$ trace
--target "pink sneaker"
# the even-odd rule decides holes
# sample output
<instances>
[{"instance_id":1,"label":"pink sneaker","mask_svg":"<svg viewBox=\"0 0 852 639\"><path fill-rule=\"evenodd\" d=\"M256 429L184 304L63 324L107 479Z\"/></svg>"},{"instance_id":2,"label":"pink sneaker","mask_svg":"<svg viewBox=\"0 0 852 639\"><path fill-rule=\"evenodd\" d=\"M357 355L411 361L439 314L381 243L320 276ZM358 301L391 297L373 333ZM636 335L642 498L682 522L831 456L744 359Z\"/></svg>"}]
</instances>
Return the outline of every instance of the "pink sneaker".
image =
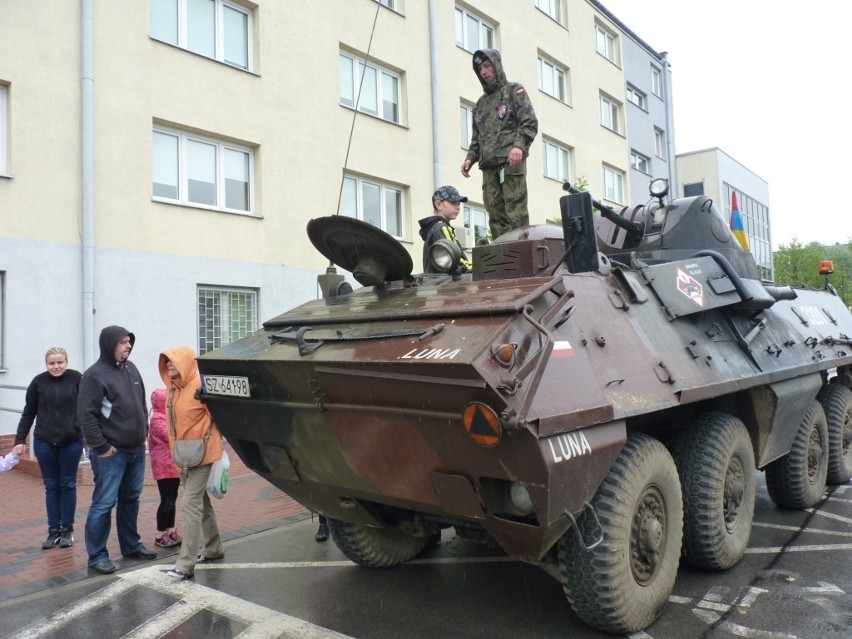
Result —
<instances>
[{"instance_id":1,"label":"pink sneaker","mask_svg":"<svg viewBox=\"0 0 852 639\"><path fill-rule=\"evenodd\" d=\"M175 529L168 535L172 538L171 539L178 543L178 544L182 542L182 537L180 533L177 529Z\"/></svg>"}]
</instances>

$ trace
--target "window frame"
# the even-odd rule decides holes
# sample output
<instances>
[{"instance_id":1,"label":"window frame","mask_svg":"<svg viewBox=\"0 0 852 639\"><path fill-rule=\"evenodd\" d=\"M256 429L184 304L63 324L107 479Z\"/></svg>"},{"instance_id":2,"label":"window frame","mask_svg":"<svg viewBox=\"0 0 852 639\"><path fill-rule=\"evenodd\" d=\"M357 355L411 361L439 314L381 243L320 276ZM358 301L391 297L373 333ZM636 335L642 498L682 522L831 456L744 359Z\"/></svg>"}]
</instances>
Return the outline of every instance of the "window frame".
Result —
<instances>
[{"instance_id":1,"label":"window frame","mask_svg":"<svg viewBox=\"0 0 852 639\"><path fill-rule=\"evenodd\" d=\"M625 176L623 172L611 166L604 164L603 169L604 199L617 204L624 204L624 190Z\"/></svg>"},{"instance_id":2,"label":"window frame","mask_svg":"<svg viewBox=\"0 0 852 639\"><path fill-rule=\"evenodd\" d=\"M490 240L490 226L488 213L484 206L478 206L469 202L462 204L462 213L461 215L464 228L470 229L473 234L473 244L475 245L482 239ZM476 217L484 217L484 224L476 224ZM483 233L477 236L477 227L484 229Z\"/></svg>"},{"instance_id":3,"label":"window frame","mask_svg":"<svg viewBox=\"0 0 852 639\"><path fill-rule=\"evenodd\" d=\"M636 170L641 172L647 175L651 175L651 159L644 155L635 151L631 151L631 167Z\"/></svg>"},{"instance_id":4,"label":"window frame","mask_svg":"<svg viewBox=\"0 0 852 639\"><path fill-rule=\"evenodd\" d=\"M655 153L658 158L666 160L666 145L665 132L657 127L654 127L654 131Z\"/></svg>"},{"instance_id":5,"label":"window frame","mask_svg":"<svg viewBox=\"0 0 852 639\"><path fill-rule=\"evenodd\" d=\"M553 59L539 53L538 57L539 75L539 90L544 93L565 104L568 104L568 69ZM544 80L547 71L551 77L551 83L555 88L558 83L558 88L562 95L555 95L546 89Z\"/></svg>"},{"instance_id":6,"label":"window frame","mask_svg":"<svg viewBox=\"0 0 852 639\"><path fill-rule=\"evenodd\" d=\"M154 125L152 132L152 200L177 205L242 215L256 216L254 191L255 181L255 151L250 147L199 134L192 133L169 127ZM216 150L215 161L215 183L216 205L190 200L189 142L215 146ZM155 163L153 138L156 134L177 137L177 198L154 194L154 173L156 169ZM248 159L247 176L248 183L246 192L247 202L247 209L231 208L227 206L227 179L226 172L228 151L246 154Z\"/></svg>"},{"instance_id":7,"label":"window frame","mask_svg":"<svg viewBox=\"0 0 852 639\"><path fill-rule=\"evenodd\" d=\"M621 124L621 105L615 100L602 94L600 96L600 121L602 126L617 134L621 134L622 127ZM604 117L607 113L608 118Z\"/></svg>"},{"instance_id":8,"label":"window frame","mask_svg":"<svg viewBox=\"0 0 852 639\"><path fill-rule=\"evenodd\" d=\"M0 370L6 370L5 327L6 305L6 270L0 270Z\"/></svg>"},{"instance_id":9,"label":"window frame","mask_svg":"<svg viewBox=\"0 0 852 639\"><path fill-rule=\"evenodd\" d=\"M0 83L0 176L9 176L9 142L8 138L9 134L9 129L8 125L9 117L9 90L8 85L4 83Z\"/></svg>"},{"instance_id":10,"label":"window frame","mask_svg":"<svg viewBox=\"0 0 852 639\"><path fill-rule=\"evenodd\" d=\"M595 32L596 52L600 55L614 64L617 64L617 35L599 23L595 23ZM601 39L603 36L603 42Z\"/></svg>"},{"instance_id":11,"label":"window frame","mask_svg":"<svg viewBox=\"0 0 852 639\"><path fill-rule=\"evenodd\" d=\"M196 322L198 355L202 355L258 330L259 304L259 289L247 287L233 287L203 284L196 284ZM230 295L246 295L251 306L250 310L249 325L244 332L238 327L236 339L233 336L233 331L229 325L227 329L222 325L229 319L231 303ZM202 318L202 292L214 293L219 297L220 311L218 319L220 335L210 337L202 336L202 320L207 321L207 317ZM228 297L228 309L224 308L221 299L223 295ZM205 333L211 330L216 333L215 317L212 329L205 325L204 329ZM211 341L213 343L212 347L208 346Z\"/></svg>"},{"instance_id":12,"label":"window frame","mask_svg":"<svg viewBox=\"0 0 852 639\"><path fill-rule=\"evenodd\" d=\"M402 125L403 101L403 83L401 74L389 69L374 62L368 62L364 59L352 53L341 50L339 54L339 102L342 106L393 124ZM375 112L365 105L363 92L366 87L366 82L362 83L361 78L365 69L371 70L375 75L375 93L367 95L375 100ZM396 95L396 102L389 102L395 107L394 118L385 117L386 105L388 101L384 100L385 78L389 78L395 81ZM352 82L352 99L344 95L343 86L343 59L351 63L350 69Z\"/></svg>"},{"instance_id":13,"label":"window frame","mask_svg":"<svg viewBox=\"0 0 852 639\"><path fill-rule=\"evenodd\" d=\"M651 72L651 89L653 94L658 97L662 98L662 72L657 68L653 64L650 68Z\"/></svg>"},{"instance_id":14,"label":"window frame","mask_svg":"<svg viewBox=\"0 0 852 639\"><path fill-rule=\"evenodd\" d=\"M189 20L188 0L150 0L149 11L149 34L152 39L168 44L237 69L252 71L254 67L253 54L254 37L253 32L253 11L246 6L227 0L210 0L214 3L213 10L213 55L190 48L189 39L191 27ZM245 15L245 65L226 59L226 9ZM170 4L174 4L175 20L177 32L174 39L155 32L155 28L153 12L156 4L162 4L166 10L171 10Z\"/></svg>"},{"instance_id":15,"label":"window frame","mask_svg":"<svg viewBox=\"0 0 852 639\"><path fill-rule=\"evenodd\" d=\"M628 85L626 89L626 101L631 103L643 110L647 112L647 98L646 94L640 91L631 85Z\"/></svg>"},{"instance_id":16,"label":"window frame","mask_svg":"<svg viewBox=\"0 0 852 639\"><path fill-rule=\"evenodd\" d=\"M474 106L466 102L462 101L460 104L460 135L461 149L468 150L472 138L473 116Z\"/></svg>"},{"instance_id":17,"label":"window frame","mask_svg":"<svg viewBox=\"0 0 852 639\"><path fill-rule=\"evenodd\" d=\"M572 164L571 149L549 138L543 136L542 140L543 150L543 174L545 178L561 182L570 181ZM550 157L549 149L552 148L557 152L557 163L556 170L552 172L549 161ZM564 168L564 175L560 175L559 168ZM559 161L564 157L564 166L560 167L563 161Z\"/></svg>"},{"instance_id":18,"label":"window frame","mask_svg":"<svg viewBox=\"0 0 852 639\"><path fill-rule=\"evenodd\" d=\"M364 203L364 186L378 186L380 194L378 200L380 204L379 216L380 224L376 227L401 240L406 237L405 190L401 185L385 182L376 178L348 173L343 178L341 201L341 214L350 217L373 224L370 220L365 218ZM388 190L397 194L398 208L396 222L399 228L399 234L394 233L393 229L389 230L387 219L387 194ZM355 188L354 217L347 199L347 185L354 182Z\"/></svg>"},{"instance_id":19,"label":"window frame","mask_svg":"<svg viewBox=\"0 0 852 639\"><path fill-rule=\"evenodd\" d=\"M564 8L564 0L536 0L535 3L536 8L538 9L554 21L563 26L565 25L564 18L565 13Z\"/></svg>"},{"instance_id":20,"label":"window frame","mask_svg":"<svg viewBox=\"0 0 852 639\"><path fill-rule=\"evenodd\" d=\"M455 5L455 27L456 45L473 54L476 50L496 48L496 26L487 21L481 16L473 12ZM471 21L477 21L477 45L471 48L470 41L470 36L468 26Z\"/></svg>"}]
</instances>

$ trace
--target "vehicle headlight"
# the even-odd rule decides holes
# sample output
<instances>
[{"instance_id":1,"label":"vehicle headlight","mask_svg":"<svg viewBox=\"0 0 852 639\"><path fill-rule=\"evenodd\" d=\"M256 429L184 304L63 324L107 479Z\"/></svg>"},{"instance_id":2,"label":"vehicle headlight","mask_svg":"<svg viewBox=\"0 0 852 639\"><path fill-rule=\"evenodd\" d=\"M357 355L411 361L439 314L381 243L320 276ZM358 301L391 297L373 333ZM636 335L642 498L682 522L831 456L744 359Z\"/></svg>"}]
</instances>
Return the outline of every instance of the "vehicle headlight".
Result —
<instances>
[{"instance_id":1,"label":"vehicle headlight","mask_svg":"<svg viewBox=\"0 0 852 639\"><path fill-rule=\"evenodd\" d=\"M445 239L440 239L430 246L428 253L429 260L435 269L445 273L453 272L459 267L461 256L461 251L457 244Z\"/></svg>"}]
</instances>

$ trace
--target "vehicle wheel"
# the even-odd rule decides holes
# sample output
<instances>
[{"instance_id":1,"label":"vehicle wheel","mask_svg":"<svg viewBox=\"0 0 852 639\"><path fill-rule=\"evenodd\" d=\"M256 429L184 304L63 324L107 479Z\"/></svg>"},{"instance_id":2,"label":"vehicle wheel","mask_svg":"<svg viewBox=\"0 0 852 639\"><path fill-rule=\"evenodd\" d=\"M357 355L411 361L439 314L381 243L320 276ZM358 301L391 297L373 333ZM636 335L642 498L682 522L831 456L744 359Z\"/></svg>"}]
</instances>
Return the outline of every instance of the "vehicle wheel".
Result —
<instances>
[{"instance_id":1,"label":"vehicle wheel","mask_svg":"<svg viewBox=\"0 0 852 639\"><path fill-rule=\"evenodd\" d=\"M812 507L819 502L825 489L828 465L828 430L825 414L819 402L813 401L806 412L798 429L790 453L766 466L766 480L769 496L778 507L788 509L800 509Z\"/></svg>"},{"instance_id":2,"label":"vehicle wheel","mask_svg":"<svg viewBox=\"0 0 852 639\"><path fill-rule=\"evenodd\" d=\"M558 558L563 587L567 598L577 615L590 625L609 633L626 633L643 629L652 623L665 606L675 581L681 549L683 509L680 484L675 465L668 451L660 442L644 434L635 434L630 437L591 502L602 527L603 541L593 549L586 549L579 543L574 530L568 530L559 542ZM589 517L585 516L578 522L587 545L597 530Z\"/></svg>"},{"instance_id":3,"label":"vehicle wheel","mask_svg":"<svg viewBox=\"0 0 852 639\"><path fill-rule=\"evenodd\" d=\"M713 412L701 415L678 436L672 448L672 454L678 469L683 492L684 512L683 556L690 565L704 570L722 570L732 567L740 561L747 547L752 526L756 487L754 452L748 432L742 421L731 415Z\"/></svg>"},{"instance_id":4,"label":"vehicle wheel","mask_svg":"<svg viewBox=\"0 0 852 639\"><path fill-rule=\"evenodd\" d=\"M328 525L333 540L344 555L355 563L365 567L376 568L390 567L404 562L418 555L429 541L429 537L418 537L390 532L385 530L328 518Z\"/></svg>"},{"instance_id":5,"label":"vehicle wheel","mask_svg":"<svg viewBox=\"0 0 852 639\"><path fill-rule=\"evenodd\" d=\"M838 485L845 484L852 476L852 391L839 384L829 384L820 391L818 399L825 412L828 428L829 459L828 463L827 484L832 485Z\"/></svg>"}]
</instances>

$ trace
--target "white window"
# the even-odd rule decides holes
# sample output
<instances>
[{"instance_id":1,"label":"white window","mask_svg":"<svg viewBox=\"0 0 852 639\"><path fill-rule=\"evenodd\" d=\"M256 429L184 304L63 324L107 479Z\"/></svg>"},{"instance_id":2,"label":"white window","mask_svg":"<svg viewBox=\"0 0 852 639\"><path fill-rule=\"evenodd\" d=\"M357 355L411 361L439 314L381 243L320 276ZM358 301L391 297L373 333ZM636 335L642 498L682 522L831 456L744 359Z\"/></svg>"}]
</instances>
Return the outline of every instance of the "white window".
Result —
<instances>
[{"instance_id":1,"label":"white window","mask_svg":"<svg viewBox=\"0 0 852 639\"><path fill-rule=\"evenodd\" d=\"M565 68L543 57L539 57L539 89L562 102L567 102L566 79L567 72Z\"/></svg>"},{"instance_id":2,"label":"white window","mask_svg":"<svg viewBox=\"0 0 852 639\"><path fill-rule=\"evenodd\" d=\"M616 62L616 42L615 35L600 25L596 25L596 49L598 53L614 63Z\"/></svg>"},{"instance_id":3,"label":"white window","mask_svg":"<svg viewBox=\"0 0 852 639\"><path fill-rule=\"evenodd\" d=\"M340 104L353 109L357 104L358 110L394 123L400 123L400 76L377 65L367 63L348 54L340 53L339 60L340 90Z\"/></svg>"},{"instance_id":4,"label":"white window","mask_svg":"<svg viewBox=\"0 0 852 639\"><path fill-rule=\"evenodd\" d=\"M6 369L6 365L4 345L6 341L5 336L4 318L5 316L5 301L6 297L5 290L5 272L0 270L0 369Z\"/></svg>"},{"instance_id":5,"label":"white window","mask_svg":"<svg viewBox=\"0 0 852 639\"><path fill-rule=\"evenodd\" d=\"M384 6L401 14L402 9L401 5L403 0L378 0L379 4Z\"/></svg>"},{"instance_id":6,"label":"white window","mask_svg":"<svg viewBox=\"0 0 852 639\"><path fill-rule=\"evenodd\" d=\"M655 149L655 154L659 157L665 159L666 155L665 148L666 147L665 140L665 133L661 130L655 127L654 131Z\"/></svg>"},{"instance_id":7,"label":"white window","mask_svg":"<svg viewBox=\"0 0 852 639\"><path fill-rule=\"evenodd\" d=\"M251 69L251 49L252 35L250 10L243 6L223 0L150 0L150 23L151 37L242 69Z\"/></svg>"},{"instance_id":8,"label":"white window","mask_svg":"<svg viewBox=\"0 0 852 639\"><path fill-rule=\"evenodd\" d=\"M403 236L403 211L402 190L398 187L392 186L375 180L347 175L344 179L342 199L342 213L347 216L362 220L375 226L398 238Z\"/></svg>"},{"instance_id":9,"label":"white window","mask_svg":"<svg viewBox=\"0 0 852 639\"><path fill-rule=\"evenodd\" d=\"M485 49L494 48L494 27L476 15L458 7L455 7L455 18L456 44L472 53L480 49Z\"/></svg>"},{"instance_id":10,"label":"white window","mask_svg":"<svg viewBox=\"0 0 852 639\"><path fill-rule=\"evenodd\" d=\"M153 133L153 178L152 195L155 200L169 201L181 204L245 213L252 211L253 155L251 149L209 138L168 129L155 129Z\"/></svg>"},{"instance_id":11,"label":"white window","mask_svg":"<svg viewBox=\"0 0 852 639\"><path fill-rule=\"evenodd\" d=\"M554 142L544 139L544 173L545 177L564 182L569 180L570 176L570 151L566 148Z\"/></svg>"},{"instance_id":12,"label":"white window","mask_svg":"<svg viewBox=\"0 0 852 639\"><path fill-rule=\"evenodd\" d=\"M200 355L240 339L257 330L257 291L253 289L235 288L224 288L198 285L197 290L198 318L198 351Z\"/></svg>"},{"instance_id":13,"label":"white window","mask_svg":"<svg viewBox=\"0 0 852 639\"><path fill-rule=\"evenodd\" d=\"M0 83L0 175L8 175L8 87Z\"/></svg>"},{"instance_id":14,"label":"white window","mask_svg":"<svg viewBox=\"0 0 852 639\"><path fill-rule=\"evenodd\" d=\"M631 86L627 86L626 95L628 101L634 104L644 110L647 110L647 99L646 95L635 88Z\"/></svg>"},{"instance_id":15,"label":"white window","mask_svg":"<svg viewBox=\"0 0 852 639\"><path fill-rule=\"evenodd\" d=\"M463 204L463 226L474 231L474 245L483 239L489 239L489 225L488 214L484 208L468 204Z\"/></svg>"},{"instance_id":16,"label":"white window","mask_svg":"<svg viewBox=\"0 0 852 639\"><path fill-rule=\"evenodd\" d=\"M659 97L662 97L662 79L661 72L656 67L652 66L651 69L651 85L653 94Z\"/></svg>"},{"instance_id":17,"label":"white window","mask_svg":"<svg viewBox=\"0 0 852 639\"><path fill-rule=\"evenodd\" d=\"M536 7L545 13L554 20L560 24L564 25L563 20L563 6L564 0L536 0Z\"/></svg>"},{"instance_id":18,"label":"white window","mask_svg":"<svg viewBox=\"0 0 852 639\"><path fill-rule=\"evenodd\" d=\"M631 166L641 172L646 174L650 174L650 160L645 156L634 151L631 154Z\"/></svg>"},{"instance_id":19,"label":"white window","mask_svg":"<svg viewBox=\"0 0 852 639\"><path fill-rule=\"evenodd\" d=\"M461 103L460 108L460 132L461 148L468 149L471 141L473 124L472 113L473 115L473 106L466 103Z\"/></svg>"},{"instance_id":20,"label":"white window","mask_svg":"<svg viewBox=\"0 0 852 639\"><path fill-rule=\"evenodd\" d=\"M607 97L601 96L600 99L601 123L603 126L617 133L621 131L620 124L620 105Z\"/></svg>"},{"instance_id":21,"label":"white window","mask_svg":"<svg viewBox=\"0 0 852 639\"><path fill-rule=\"evenodd\" d=\"M618 204L622 204L624 200L624 174L620 171L608 166L603 166L604 180L604 195L605 199Z\"/></svg>"}]
</instances>

